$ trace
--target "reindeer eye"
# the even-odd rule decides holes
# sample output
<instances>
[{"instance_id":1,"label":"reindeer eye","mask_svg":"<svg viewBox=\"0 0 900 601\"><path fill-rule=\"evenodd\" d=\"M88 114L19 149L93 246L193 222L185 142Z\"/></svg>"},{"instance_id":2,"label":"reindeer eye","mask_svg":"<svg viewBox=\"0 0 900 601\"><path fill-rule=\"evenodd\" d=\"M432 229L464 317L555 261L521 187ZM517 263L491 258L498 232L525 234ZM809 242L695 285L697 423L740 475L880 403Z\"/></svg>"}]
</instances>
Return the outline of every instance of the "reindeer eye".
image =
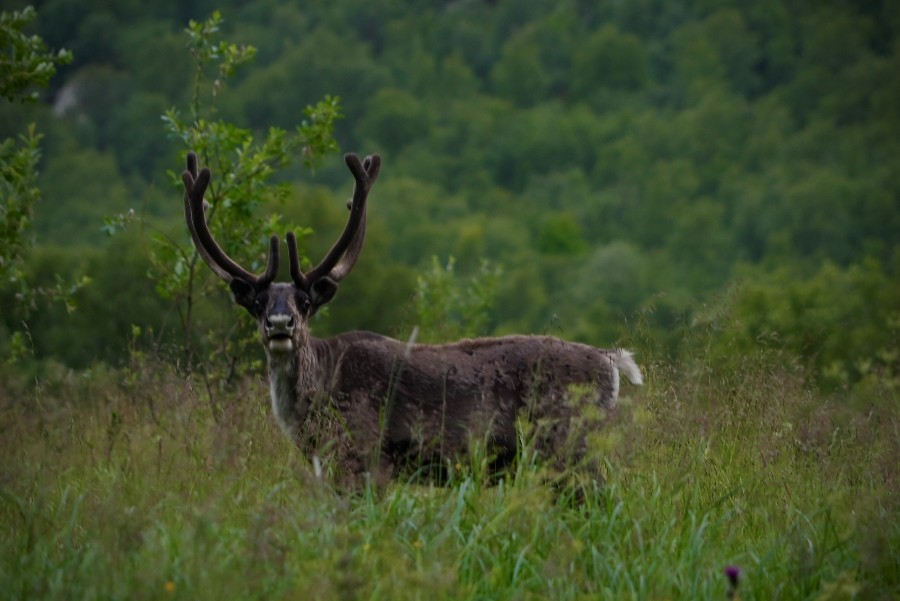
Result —
<instances>
[{"instance_id":1,"label":"reindeer eye","mask_svg":"<svg viewBox=\"0 0 900 601\"><path fill-rule=\"evenodd\" d=\"M258 314L262 314L264 310L266 305L267 299L264 295L259 295L254 299L253 306L254 311Z\"/></svg>"},{"instance_id":2,"label":"reindeer eye","mask_svg":"<svg viewBox=\"0 0 900 601\"><path fill-rule=\"evenodd\" d=\"M311 302L309 298L305 295L299 294L296 300L297 307L300 313L305 315L309 313L311 306Z\"/></svg>"}]
</instances>

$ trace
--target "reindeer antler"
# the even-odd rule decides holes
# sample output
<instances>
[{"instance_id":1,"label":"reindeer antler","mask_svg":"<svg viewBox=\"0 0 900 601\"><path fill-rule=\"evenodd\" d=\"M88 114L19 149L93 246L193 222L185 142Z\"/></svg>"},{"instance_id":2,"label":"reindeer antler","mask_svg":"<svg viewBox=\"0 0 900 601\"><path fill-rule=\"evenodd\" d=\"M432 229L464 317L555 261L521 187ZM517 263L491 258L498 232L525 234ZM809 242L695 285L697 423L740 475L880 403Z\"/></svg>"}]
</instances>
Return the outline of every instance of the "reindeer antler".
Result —
<instances>
[{"instance_id":1,"label":"reindeer antler","mask_svg":"<svg viewBox=\"0 0 900 601\"><path fill-rule=\"evenodd\" d=\"M382 160L378 154L369 156L361 162L356 154L350 153L345 156L345 162L355 178L353 197L349 203L350 213L347 223L341 235L322 261L305 274L300 270L296 239L292 231L287 234L291 278L298 287L308 291L320 280L327 278L337 283L349 273L357 261L364 242L366 227L366 202L372 185L379 175Z\"/></svg>"},{"instance_id":2,"label":"reindeer antler","mask_svg":"<svg viewBox=\"0 0 900 601\"><path fill-rule=\"evenodd\" d=\"M276 277L279 259L279 238L274 235L270 238L267 268L261 276L256 276L239 265L224 252L213 237L205 218L205 202L203 197L211 178L211 171L207 168L198 171L197 155L191 151L187 156L187 169L181 174L185 189L184 203L186 221L197 251L212 270L229 284L236 279L251 285L257 290L261 290L269 286Z\"/></svg>"}]
</instances>

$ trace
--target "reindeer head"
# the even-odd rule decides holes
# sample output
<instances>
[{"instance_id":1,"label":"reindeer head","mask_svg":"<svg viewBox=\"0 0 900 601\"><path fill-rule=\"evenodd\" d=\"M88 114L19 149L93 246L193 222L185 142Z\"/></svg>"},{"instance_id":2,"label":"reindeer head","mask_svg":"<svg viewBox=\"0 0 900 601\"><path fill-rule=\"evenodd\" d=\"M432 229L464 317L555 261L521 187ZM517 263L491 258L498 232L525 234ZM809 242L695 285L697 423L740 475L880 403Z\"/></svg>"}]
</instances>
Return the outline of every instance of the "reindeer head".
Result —
<instances>
[{"instance_id":1,"label":"reindeer head","mask_svg":"<svg viewBox=\"0 0 900 601\"><path fill-rule=\"evenodd\" d=\"M342 234L323 260L305 274L300 268L296 239L292 231L286 234L292 283L274 283L279 263L279 238L274 235L270 238L267 268L262 275L256 276L239 265L224 252L212 236L205 218L204 194L210 182L211 174L208 167L198 171L197 157L192 151L187 158L187 168L181 176L185 187L184 208L187 225L198 253L215 273L228 283L236 302L243 307L257 320L263 343L270 354L286 353L308 342L308 319L335 295L339 283L355 265L364 242L366 226L366 203L368 194L379 173L381 161L377 154L360 161L355 154L345 154L345 162L355 178L353 198L348 202L350 216Z\"/></svg>"}]
</instances>

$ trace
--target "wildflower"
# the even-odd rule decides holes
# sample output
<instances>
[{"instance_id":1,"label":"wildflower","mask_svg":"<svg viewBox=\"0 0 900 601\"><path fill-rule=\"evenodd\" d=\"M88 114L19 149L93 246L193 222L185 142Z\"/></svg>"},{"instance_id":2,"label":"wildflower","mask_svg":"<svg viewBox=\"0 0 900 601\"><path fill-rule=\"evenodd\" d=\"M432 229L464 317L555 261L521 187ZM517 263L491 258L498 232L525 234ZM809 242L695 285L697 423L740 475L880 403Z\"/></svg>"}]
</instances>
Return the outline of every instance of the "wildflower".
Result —
<instances>
[{"instance_id":1,"label":"wildflower","mask_svg":"<svg viewBox=\"0 0 900 601\"><path fill-rule=\"evenodd\" d=\"M176 584L172 581L170 580L165 582L164 587L165 592L170 594L174 593L176 589Z\"/></svg>"},{"instance_id":2,"label":"wildflower","mask_svg":"<svg viewBox=\"0 0 900 601\"><path fill-rule=\"evenodd\" d=\"M724 573L730 583L728 594L728 599L737 599L737 589L739 584L740 574L740 567L731 564L724 569Z\"/></svg>"}]
</instances>

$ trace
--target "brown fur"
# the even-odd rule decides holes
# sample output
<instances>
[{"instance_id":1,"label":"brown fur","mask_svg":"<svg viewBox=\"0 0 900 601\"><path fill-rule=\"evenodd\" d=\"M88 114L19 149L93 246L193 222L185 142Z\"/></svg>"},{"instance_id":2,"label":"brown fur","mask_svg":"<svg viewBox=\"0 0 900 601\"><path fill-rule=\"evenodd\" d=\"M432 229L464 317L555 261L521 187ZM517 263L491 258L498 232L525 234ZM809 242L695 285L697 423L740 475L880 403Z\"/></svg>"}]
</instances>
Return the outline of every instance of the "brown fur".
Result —
<instances>
[{"instance_id":1,"label":"brown fur","mask_svg":"<svg viewBox=\"0 0 900 601\"><path fill-rule=\"evenodd\" d=\"M584 453L582 433L572 432L585 426L578 419L584 415L579 403L587 402L610 410L616 403L616 391L612 387L621 351L607 351L546 336L514 336L468 340L442 345L411 345L372 333L352 332L324 340L312 339L310 343L318 360L316 389L309 395L321 403L311 414L335 412L341 427L321 440L321 432L310 432L299 441L307 453L321 453L320 445L341 439L339 459L350 473L377 472L380 477L396 477L405 466L447 465L466 455L472 442L485 442L496 458L496 466L506 465L516 454L516 419L521 416L538 425L536 451L560 462L578 461ZM572 384L586 385L570 390Z\"/></svg>"}]
</instances>

